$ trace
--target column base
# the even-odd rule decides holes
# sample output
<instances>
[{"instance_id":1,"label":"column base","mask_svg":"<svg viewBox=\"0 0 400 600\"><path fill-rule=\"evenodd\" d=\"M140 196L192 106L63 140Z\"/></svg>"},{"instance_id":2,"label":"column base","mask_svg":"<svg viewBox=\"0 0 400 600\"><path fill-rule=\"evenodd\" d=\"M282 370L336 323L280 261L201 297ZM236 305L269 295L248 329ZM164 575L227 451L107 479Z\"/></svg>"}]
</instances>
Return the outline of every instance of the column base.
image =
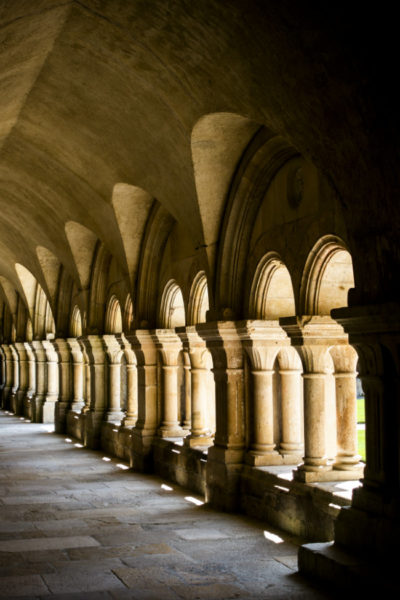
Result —
<instances>
[{"instance_id":1,"label":"column base","mask_svg":"<svg viewBox=\"0 0 400 600\"><path fill-rule=\"evenodd\" d=\"M174 426L161 426L157 431L157 435L161 438L181 438L186 436L187 435L185 431L178 425L177 426L173 425Z\"/></svg>"},{"instance_id":2,"label":"column base","mask_svg":"<svg viewBox=\"0 0 400 600\"><path fill-rule=\"evenodd\" d=\"M214 440L212 436L208 434L200 435L196 435L190 434L185 437L184 442L184 446L192 448L201 447L207 446L207 447L212 445Z\"/></svg>"},{"instance_id":3,"label":"column base","mask_svg":"<svg viewBox=\"0 0 400 600\"><path fill-rule=\"evenodd\" d=\"M81 412L85 405L84 401L73 401L70 406L69 408L69 412L81 413Z\"/></svg>"},{"instance_id":4,"label":"column base","mask_svg":"<svg viewBox=\"0 0 400 600\"><path fill-rule=\"evenodd\" d=\"M361 479L363 475L364 467L351 470L337 470L330 467L328 469L314 470L305 470L300 467L293 472L293 478L294 480L306 483L319 482L338 481L357 480Z\"/></svg>"},{"instance_id":5,"label":"column base","mask_svg":"<svg viewBox=\"0 0 400 600\"><path fill-rule=\"evenodd\" d=\"M278 452L274 450L267 452L263 452L252 450L247 452L245 458L245 463L252 466L259 466L276 465L283 464L283 458Z\"/></svg>"},{"instance_id":6,"label":"column base","mask_svg":"<svg viewBox=\"0 0 400 600\"><path fill-rule=\"evenodd\" d=\"M122 427L131 429L134 428L137 422L137 417L130 417L124 416L126 417L122 420L121 425Z\"/></svg>"},{"instance_id":7,"label":"column base","mask_svg":"<svg viewBox=\"0 0 400 600\"><path fill-rule=\"evenodd\" d=\"M104 421L109 423L113 423L117 425L120 425L122 420L124 417L124 413L120 411L110 411L106 413L104 417Z\"/></svg>"}]
</instances>

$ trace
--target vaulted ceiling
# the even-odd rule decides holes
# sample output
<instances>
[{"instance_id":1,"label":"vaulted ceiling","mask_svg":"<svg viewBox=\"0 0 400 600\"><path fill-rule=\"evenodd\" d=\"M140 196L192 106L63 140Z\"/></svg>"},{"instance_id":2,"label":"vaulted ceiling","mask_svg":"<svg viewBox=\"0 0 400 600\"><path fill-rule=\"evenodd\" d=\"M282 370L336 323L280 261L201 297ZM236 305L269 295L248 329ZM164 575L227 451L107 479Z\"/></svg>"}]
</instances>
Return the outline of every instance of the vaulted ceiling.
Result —
<instances>
[{"instance_id":1,"label":"vaulted ceiling","mask_svg":"<svg viewBox=\"0 0 400 600\"><path fill-rule=\"evenodd\" d=\"M376 48L370 38L382 28L383 17L338 7L333 3L256 0L217 1L161 0L3 0L0 4L0 276L22 290L15 264L24 265L51 294L51 271L59 260L82 287L85 275L76 256L89 248L93 239L103 240L131 279L135 274L141 231L154 197L189 231L195 246L216 243L226 190L241 153L260 126L265 126L314 162L332 184L348 212L349 226L355 241L364 237L366 220L372 221L379 237L400 220L393 195L399 189L398 158L398 119L392 81L386 77L392 58L389 40Z\"/></svg>"}]
</instances>

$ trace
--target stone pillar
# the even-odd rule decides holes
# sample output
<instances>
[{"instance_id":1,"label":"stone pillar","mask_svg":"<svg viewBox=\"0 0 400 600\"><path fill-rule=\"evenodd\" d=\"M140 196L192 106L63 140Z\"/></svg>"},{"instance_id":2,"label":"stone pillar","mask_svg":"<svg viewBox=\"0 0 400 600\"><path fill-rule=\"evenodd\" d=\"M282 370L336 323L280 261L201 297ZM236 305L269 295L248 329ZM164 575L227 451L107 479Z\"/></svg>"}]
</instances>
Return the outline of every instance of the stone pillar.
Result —
<instances>
[{"instance_id":1,"label":"stone pillar","mask_svg":"<svg viewBox=\"0 0 400 600\"><path fill-rule=\"evenodd\" d=\"M17 408L17 394L19 387L19 359L17 351L14 345L10 345L12 356L13 381L13 383L10 394L10 410L16 414Z\"/></svg>"},{"instance_id":2,"label":"stone pillar","mask_svg":"<svg viewBox=\"0 0 400 600\"><path fill-rule=\"evenodd\" d=\"M209 449L208 453L206 487L206 499L214 506L227 510L237 510L239 506L239 494L240 476L243 466L245 443L244 408L243 350L235 323L230 321L198 324L195 329L205 341L212 355L214 366L213 370L216 384L216 431L214 445Z\"/></svg>"},{"instance_id":3,"label":"stone pillar","mask_svg":"<svg viewBox=\"0 0 400 600\"><path fill-rule=\"evenodd\" d=\"M25 396L24 403L24 415L28 418L32 420L33 419L32 402L36 389L36 363L34 351L32 345L28 341L24 344L28 359L28 388Z\"/></svg>"},{"instance_id":4,"label":"stone pillar","mask_svg":"<svg viewBox=\"0 0 400 600\"><path fill-rule=\"evenodd\" d=\"M183 354L184 364L183 363L184 375L184 387L185 391L184 414L184 418L182 421L182 427L186 436L190 435L191 427L191 402L192 394L191 390L192 386L191 377L191 364L189 354L186 350Z\"/></svg>"},{"instance_id":5,"label":"stone pillar","mask_svg":"<svg viewBox=\"0 0 400 600\"><path fill-rule=\"evenodd\" d=\"M329 354L329 348L334 345L340 345L347 344L347 336L340 325L329 317L319 316L305 316L301 317L287 317L280 319L280 323L291 339L292 345L297 348L303 364L304 394L304 462L294 473L295 479L306 482L321 481L327 481L352 478L349 473L344 474L339 471L332 473L332 460L328 457L327 432L327 410L326 379L331 370L332 359Z\"/></svg>"},{"instance_id":6,"label":"stone pillar","mask_svg":"<svg viewBox=\"0 0 400 600\"><path fill-rule=\"evenodd\" d=\"M279 325L278 321L246 321L236 324L244 347L251 361L253 388L253 395L250 402L250 419L251 423L250 440L250 448L246 455L246 463L254 466L280 464L282 463L282 457L277 451L274 437L274 404L273 389L274 363L280 348L290 344L286 334Z\"/></svg>"},{"instance_id":7,"label":"stone pillar","mask_svg":"<svg viewBox=\"0 0 400 600\"><path fill-rule=\"evenodd\" d=\"M89 378L89 387L87 401L87 407L85 408L83 429L84 445L90 448L96 449L100 447L101 435L101 426L106 408L106 359L104 342L101 336L95 335L90 335L80 338L80 342L84 347L88 362Z\"/></svg>"},{"instance_id":8,"label":"stone pillar","mask_svg":"<svg viewBox=\"0 0 400 600\"><path fill-rule=\"evenodd\" d=\"M380 566L388 564L388 573L393 569L393 557L397 556L400 533L400 460L399 456L400 438L399 384L400 358L398 350L400 346L400 305L396 303L368 306L354 306L333 310L332 315L344 328L349 335L349 342L356 349L359 359L359 373L365 395L366 423L366 464L361 486L353 491L351 507L341 510L335 522L335 544L307 544L299 550L299 567L302 572L337 583L338 579L349 581L354 564L355 572L362 573L363 585L375 589L381 586ZM389 586L395 583L389 576Z\"/></svg>"},{"instance_id":9,"label":"stone pillar","mask_svg":"<svg viewBox=\"0 0 400 600\"><path fill-rule=\"evenodd\" d=\"M19 370L19 387L15 398L16 402L15 407L15 415L23 415L24 411L24 403L28 388L28 370L29 366L28 362L28 358L25 346L23 342L16 342L14 345L16 349L18 354Z\"/></svg>"},{"instance_id":10,"label":"stone pillar","mask_svg":"<svg viewBox=\"0 0 400 600\"><path fill-rule=\"evenodd\" d=\"M6 376L5 355L0 345L0 366L1 370L0 375L1 379L0 386L0 407L4 408L3 407L3 392L6 382Z\"/></svg>"},{"instance_id":11,"label":"stone pillar","mask_svg":"<svg viewBox=\"0 0 400 600\"><path fill-rule=\"evenodd\" d=\"M13 385L14 372L13 367L13 356L10 345L6 344L2 344L3 354L4 352L5 376L5 384L3 389L2 398L2 408L6 410L10 410L10 398Z\"/></svg>"},{"instance_id":12,"label":"stone pillar","mask_svg":"<svg viewBox=\"0 0 400 600\"><path fill-rule=\"evenodd\" d=\"M130 463L134 469L144 472L152 470L152 443L155 435L158 422L157 405L157 350L150 332L146 330L138 330L126 337L136 355L137 363L138 391L138 416L136 424L132 431L132 453Z\"/></svg>"},{"instance_id":13,"label":"stone pillar","mask_svg":"<svg viewBox=\"0 0 400 600\"><path fill-rule=\"evenodd\" d=\"M122 344L127 362L126 366L127 376L127 399L126 414L122 422L123 427L127 428L131 428L135 427L138 417L138 381L137 362L135 354L129 342L123 334L121 337Z\"/></svg>"},{"instance_id":14,"label":"stone pillar","mask_svg":"<svg viewBox=\"0 0 400 600\"><path fill-rule=\"evenodd\" d=\"M334 465L334 469L348 471L352 471L358 468L358 478L361 478L363 474L363 466L360 462L360 457L357 451L357 415L356 366L358 358L357 354L353 347L348 345L346 346L333 347L330 351L334 362L335 370L336 404L337 432L337 453Z\"/></svg>"},{"instance_id":15,"label":"stone pillar","mask_svg":"<svg viewBox=\"0 0 400 600\"><path fill-rule=\"evenodd\" d=\"M108 380L108 397L107 410L105 416L105 421L119 425L125 414L121 410L121 358L123 353L119 341L115 335L105 335L103 338L105 346L107 350L107 355L109 360L108 367L108 371L109 375Z\"/></svg>"},{"instance_id":16,"label":"stone pillar","mask_svg":"<svg viewBox=\"0 0 400 600\"><path fill-rule=\"evenodd\" d=\"M161 406L162 418L160 427L158 429L158 435L163 438L176 437L183 437L185 433L180 425L178 417L178 368L179 370L178 360L179 354L182 349L182 345L178 336L169 330L154 330L153 335L154 341L162 357L162 393Z\"/></svg>"},{"instance_id":17,"label":"stone pillar","mask_svg":"<svg viewBox=\"0 0 400 600\"><path fill-rule=\"evenodd\" d=\"M84 361L81 346L76 338L68 338L67 343L71 353L73 362L72 385L73 390L72 401L69 407L69 410L75 413L80 413L84 406L85 405L83 393L84 385Z\"/></svg>"},{"instance_id":18,"label":"stone pillar","mask_svg":"<svg viewBox=\"0 0 400 600\"><path fill-rule=\"evenodd\" d=\"M184 444L189 447L206 446L210 446L213 442L212 433L207 426L207 408L208 376L209 370L206 365L205 358L205 353L208 352L205 340L198 335L195 326L178 327L176 331L182 342L184 353L189 356L190 365L186 365L185 375L190 377L190 386L187 386L186 391L190 390L190 396L191 404L190 411L191 417L190 434L184 439Z\"/></svg>"},{"instance_id":19,"label":"stone pillar","mask_svg":"<svg viewBox=\"0 0 400 600\"><path fill-rule=\"evenodd\" d=\"M70 348L66 340L59 338L57 338L53 343L58 358L59 380L59 395L55 409L55 431L58 433L65 433L66 427L67 412L69 411L71 403L73 390L71 383L72 378L71 361L71 355Z\"/></svg>"},{"instance_id":20,"label":"stone pillar","mask_svg":"<svg viewBox=\"0 0 400 600\"><path fill-rule=\"evenodd\" d=\"M340 544L358 551L382 554L396 552L400 533L400 460L399 456L400 438L400 413L398 409L400 360L398 350L400 343L400 305L389 305L355 307L331 311L333 316L340 322L349 334L349 340L358 353L360 375L365 395L366 425L366 463L362 488L354 489L352 507L338 517L335 528L335 540Z\"/></svg>"},{"instance_id":21,"label":"stone pillar","mask_svg":"<svg viewBox=\"0 0 400 600\"><path fill-rule=\"evenodd\" d=\"M35 355L36 377L36 391L31 400L32 414L32 422L43 422L43 405L44 404L47 392L47 361L46 352L44 347L42 341L32 341L32 347Z\"/></svg>"},{"instance_id":22,"label":"stone pillar","mask_svg":"<svg viewBox=\"0 0 400 600\"><path fill-rule=\"evenodd\" d=\"M280 453L284 456L285 462L289 462L296 463L300 462L304 452L304 433L303 402L303 381L301 376L302 370L302 365L298 352L292 347L288 347L281 351L279 355L279 372L281 384L282 435L280 446Z\"/></svg>"},{"instance_id":23,"label":"stone pillar","mask_svg":"<svg viewBox=\"0 0 400 600\"><path fill-rule=\"evenodd\" d=\"M58 358L56 350L51 340L44 340L42 343L46 353L47 363L47 391L44 402L42 407L43 415L42 419L43 423L55 423L55 410L59 395L59 373Z\"/></svg>"}]
</instances>

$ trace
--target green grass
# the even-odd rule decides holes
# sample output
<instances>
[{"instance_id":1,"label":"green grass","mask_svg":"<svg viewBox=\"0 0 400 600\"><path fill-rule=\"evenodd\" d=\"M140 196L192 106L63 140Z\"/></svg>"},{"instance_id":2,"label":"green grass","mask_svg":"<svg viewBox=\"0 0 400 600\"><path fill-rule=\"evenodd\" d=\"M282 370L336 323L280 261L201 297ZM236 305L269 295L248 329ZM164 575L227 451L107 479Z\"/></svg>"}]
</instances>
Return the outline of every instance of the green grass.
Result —
<instances>
[{"instance_id":1,"label":"green grass","mask_svg":"<svg viewBox=\"0 0 400 600\"><path fill-rule=\"evenodd\" d=\"M364 462L366 461L365 439L365 430L359 430L357 431L358 441L358 452Z\"/></svg>"},{"instance_id":2,"label":"green grass","mask_svg":"<svg viewBox=\"0 0 400 600\"><path fill-rule=\"evenodd\" d=\"M364 398L358 398L357 401L357 422L360 423L365 423L365 403Z\"/></svg>"}]
</instances>

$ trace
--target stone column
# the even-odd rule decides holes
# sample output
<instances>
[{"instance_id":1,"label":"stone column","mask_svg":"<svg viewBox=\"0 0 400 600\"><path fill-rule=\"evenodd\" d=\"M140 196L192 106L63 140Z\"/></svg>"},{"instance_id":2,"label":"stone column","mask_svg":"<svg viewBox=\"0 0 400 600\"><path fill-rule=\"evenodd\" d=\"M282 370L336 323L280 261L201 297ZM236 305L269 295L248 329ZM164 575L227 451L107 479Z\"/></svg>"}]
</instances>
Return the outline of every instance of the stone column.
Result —
<instances>
[{"instance_id":1,"label":"stone column","mask_svg":"<svg viewBox=\"0 0 400 600\"><path fill-rule=\"evenodd\" d=\"M292 344L297 348L303 364L304 394L304 462L294 473L295 479L306 482L325 481L351 478L336 473L332 475L332 461L328 458L327 437L326 406L327 402L326 389L326 378L331 369L332 360L329 354L329 347L333 345L347 344L347 336L340 325L329 317L311 316L289 317L280 319L280 323L291 339Z\"/></svg>"},{"instance_id":2,"label":"stone column","mask_svg":"<svg viewBox=\"0 0 400 600\"><path fill-rule=\"evenodd\" d=\"M191 428L191 399L192 395L191 390L192 385L191 378L191 364L189 354L186 350L183 354L184 364L183 363L184 375L185 401L184 406L184 418L182 422L182 427L186 436L190 434Z\"/></svg>"},{"instance_id":3,"label":"stone column","mask_svg":"<svg viewBox=\"0 0 400 600\"><path fill-rule=\"evenodd\" d=\"M119 425L125 414L121 410L121 363L122 351L120 343L115 335L104 335L103 338L105 346L107 350L107 355L109 360L108 367L109 378L108 379L108 397L107 410L105 416L105 421Z\"/></svg>"},{"instance_id":4,"label":"stone column","mask_svg":"<svg viewBox=\"0 0 400 600\"><path fill-rule=\"evenodd\" d=\"M73 390L72 385L71 355L70 348L66 340L59 338L57 338L53 343L58 358L59 380L59 395L55 409L55 431L58 433L65 433L66 427L67 412L69 411L72 399Z\"/></svg>"},{"instance_id":5,"label":"stone column","mask_svg":"<svg viewBox=\"0 0 400 600\"><path fill-rule=\"evenodd\" d=\"M246 464L259 466L261 465L282 464L282 456L277 452L274 436L274 408L273 385L274 365L276 357L281 347L291 344L288 337L279 325L278 321L257 321L241 321L237 326L245 349L251 361L253 386L253 396L251 400L250 411L251 428L250 435L250 448L246 455Z\"/></svg>"},{"instance_id":6,"label":"stone column","mask_svg":"<svg viewBox=\"0 0 400 600\"><path fill-rule=\"evenodd\" d=\"M217 507L227 510L237 510L239 505L239 496L240 474L243 467L244 451L245 447L244 408L243 350L235 323L230 321L198 324L195 329L205 341L212 355L214 366L213 370L216 384L216 430L214 444L208 452L206 488L206 497L208 502Z\"/></svg>"},{"instance_id":7,"label":"stone column","mask_svg":"<svg viewBox=\"0 0 400 600\"><path fill-rule=\"evenodd\" d=\"M349 341L356 350L359 358L359 370L365 396L366 426L366 464L361 487L353 491L352 508L341 512L335 524L335 539L339 544L363 553L386 554L397 551L400 528L400 462L399 458L400 436L400 413L398 409L400 360L398 350L400 346L400 306L396 304L387 304L375 306L364 306L333 310L332 315L340 322L349 334Z\"/></svg>"},{"instance_id":8,"label":"stone column","mask_svg":"<svg viewBox=\"0 0 400 600\"><path fill-rule=\"evenodd\" d=\"M31 401L32 411L32 422L42 422L43 418L43 406L47 392L47 361L46 352L44 347L42 341L32 341L32 347L35 355L36 371L36 391Z\"/></svg>"},{"instance_id":9,"label":"stone column","mask_svg":"<svg viewBox=\"0 0 400 600\"><path fill-rule=\"evenodd\" d=\"M28 387L24 401L24 415L28 418L32 420L33 419L32 402L36 389L36 363L34 351L32 345L28 341L24 344L28 359Z\"/></svg>"},{"instance_id":10,"label":"stone column","mask_svg":"<svg viewBox=\"0 0 400 600\"><path fill-rule=\"evenodd\" d=\"M152 470L152 443L155 435L158 422L157 405L157 350L150 332L146 330L138 330L127 336L127 338L135 354L137 361L138 393L138 417L135 426L132 430L132 453L130 461L130 466L137 470L144 472Z\"/></svg>"},{"instance_id":11,"label":"stone column","mask_svg":"<svg viewBox=\"0 0 400 600\"><path fill-rule=\"evenodd\" d=\"M84 445L90 448L96 449L100 447L101 433L101 427L106 407L106 364L105 347L102 337L97 335L89 335L80 338L80 342L84 349L88 360L89 382L89 387L87 401L86 409L85 407L83 429Z\"/></svg>"},{"instance_id":12,"label":"stone column","mask_svg":"<svg viewBox=\"0 0 400 600\"><path fill-rule=\"evenodd\" d=\"M153 339L162 357L162 376L163 378L161 408L162 416L161 424L158 430L158 435L163 438L174 437L182 437L186 434L181 427L178 418L178 359L182 346L179 337L174 333L169 330L155 330L153 333Z\"/></svg>"},{"instance_id":13,"label":"stone column","mask_svg":"<svg viewBox=\"0 0 400 600\"><path fill-rule=\"evenodd\" d=\"M28 358L25 346L23 342L16 342L14 345L16 349L18 354L19 368L19 386L18 390L16 394L15 415L23 415L24 411L24 403L28 388Z\"/></svg>"},{"instance_id":14,"label":"stone column","mask_svg":"<svg viewBox=\"0 0 400 600\"><path fill-rule=\"evenodd\" d=\"M280 446L280 451L283 456L291 459L291 462L296 463L300 462L303 455L304 447L303 440L304 436L303 413L302 407L303 397L303 381L301 376L302 368L301 362L298 352L293 348L287 348L279 354L279 372L281 384L282 436Z\"/></svg>"},{"instance_id":15,"label":"stone column","mask_svg":"<svg viewBox=\"0 0 400 600\"><path fill-rule=\"evenodd\" d=\"M47 391L44 402L42 407L43 415L42 419L44 423L55 423L55 410L59 395L59 370L57 353L52 341L49 339L42 342L42 343L46 353L47 363Z\"/></svg>"},{"instance_id":16,"label":"stone column","mask_svg":"<svg viewBox=\"0 0 400 600\"><path fill-rule=\"evenodd\" d=\"M10 345L6 344L2 344L3 354L4 352L5 372L5 384L3 389L2 398L2 408L6 410L10 410L10 398L11 392L13 385L14 372L13 367L13 356Z\"/></svg>"},{"instance_id":17,"label":"stone column","mask_svg":"<svg viewBox=\"0 0 400 600\"><path fill-rule=\"evenodd\" d=\"M5 355L0 345L0 364L1 370L0 377L1 375L0 390L0 407L4 408L3 407L3 392L6 382L6 378Z\"/></svg>"},{"instance_id":18,"label":"stone column","mask_svg":"<svg viewBox=\"0 0 400 600\"><path fill-rule=\"evenodd\" d=\"M400 361L400 306L397 302L388 304L355 306L333 310L332 315L344 328L349 335L349 342L356 349L359 359L359 372L365 395L366 425L366 463L362 485L353 491L351 506L340 512L335 522L335 544L307 544L299 550L299 566L301 571L325 579L331 574L332 579L348 577L349 565L355 565L356 571L363 574L364 585L378 589L380 581L377 577L377 565L389 564L393 556L397 556L400 533L400 464L399 456L400 438L400 412L398 408Z\"/></svg>"},{"instance_id":19,"label":"stone column","mask_svg":"<svg viewBox=\"0 0 400 600\"><path fill-rule=\"evenodd\" d=\"M357 478L361 478L363 474L363 466L360 462L360 457L357 451L357 417L356 366L358 357L356 351L350 345L334 347L330 351L334 362L335 370L336 404L337 432L337 453L334 465L334 469L349 471L357 470Z\"/></svg>"},{"instance_id":20,"label":"stone column","mask_svg":"<svg viewBox=\"0 0 400 600\"><path fill-rule=\"evenodd\" d=\"M126 366L127 376L127 399L126 414L122 422L122 425L127 428L133 428L136 424L138 417L138 381L137 362L135 354L129 342L123 334L121 337L122 344L127 362Z\"/></svg>"},{"instance_id":21,"label":"stone column","mask_svg":"<svg viewBox=\"0 0 400 600\"><path fill-rule=\"evenodd\" d=\"M190 409L191 421L190 434L184 439L184 444L189 447L206 446L210 446L213 442L212 433L207 426L207 408L208 376L209 370L206 365L205 360L205 353L208 352L205 340L197 334L196 326L178 327L176 331L180 338L184 349L184 353L189 356L190 361L190 365L186 365L186 375L190 375L190 393L191 405Z\"/></svg>"},{"instance_id":22,"label":"stone column","mask_svg":"<svg viewBox=\"0 0 400 600\"><path fill-rule=\"evenodd\" d=\"M67 343L71 353L73 361L73 369L72 382L73 394L72 401L69 407L69 410L76 413L80 413L84 406L85 405L83 393L84 381L84 364L83 355L80 344L76 338L68 338Z\"/></svg>"},{"instance_id":23,"label":"stone column","mask_svg":"<svg viewBox=\"0 0 400 600\"><path fill-rule=\"evenodd\" d=\"M14 345L10 345L12 356L13 381L13 383L10 394L10 410L16 414L17 408L17 394L19 387L19 359L17 351Z\"/></svg>"}]
</instances>

